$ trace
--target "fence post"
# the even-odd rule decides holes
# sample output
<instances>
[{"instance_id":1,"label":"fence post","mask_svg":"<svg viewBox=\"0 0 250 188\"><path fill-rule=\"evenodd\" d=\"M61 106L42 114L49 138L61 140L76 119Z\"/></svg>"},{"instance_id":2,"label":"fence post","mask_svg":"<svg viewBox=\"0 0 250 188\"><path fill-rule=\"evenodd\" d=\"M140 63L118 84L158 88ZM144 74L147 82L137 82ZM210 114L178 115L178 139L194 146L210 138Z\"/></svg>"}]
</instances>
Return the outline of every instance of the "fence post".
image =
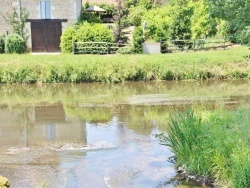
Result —
<instances>
[{"instance_id":1,"label":"fence post","mask_svg":"<svg viewBox=\"0 0 250 188\"><path fill-rule=\"evenodd\" d=\"M195 46L196 40L194 40L193 43L193 49L195 53Z\"/></svg>"},{"instance_id":2,"label":"fence post","mask_svg":"<svg viewBox=\"0 0 250 188\"><path fill-rule=\"evenodd\" d=\"M160 41L160 53L162 53L162 40L161 37L159 43Z\"/></svg>"},{"instance_id":3,"label":"fence post","mask_svg":"<svg viewBox=\"0 0 250 188\"><path fill-rule=\"evenodd\" d=\"M225 45L226 41L224 37L223 49L225 50Z\"/></svg>"},{"instance_id":4,"label":"fence post","mask_svg":"<svg viewBox=\"0 0 250 188\"><path fill-rule=\"evenodd\" d=\"M75 54L75 45L73 41L72 44L72 53Z\"/></svg>"},{"instance_id":5,"label":"fence post","mask_svg":"<svg viewBox=\"0 0 250 188\"><path fill-rule=\"evenodd\" d=\"M108 42L106 42L107 50L107 54L109 54L109 49Z\"/></svg>"}]
</instances>

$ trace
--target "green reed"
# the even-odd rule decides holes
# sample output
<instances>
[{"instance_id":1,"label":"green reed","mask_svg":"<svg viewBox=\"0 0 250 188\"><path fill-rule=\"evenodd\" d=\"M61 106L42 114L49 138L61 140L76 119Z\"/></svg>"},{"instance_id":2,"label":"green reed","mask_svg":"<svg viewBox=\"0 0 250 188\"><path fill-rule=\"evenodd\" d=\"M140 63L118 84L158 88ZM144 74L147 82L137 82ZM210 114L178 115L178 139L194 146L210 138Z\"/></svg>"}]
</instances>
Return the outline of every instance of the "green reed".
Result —
<instances>
[{"instance_id":1,"label":"green reed","mask_svg":"<svg viewBox=\"0 0 250 188\"><path fill-rule=\"evenodd\" d=\"M208 175L214 179L216 184L220 187L232 187L239 188L250 187L250 149L249 145L250 135L249 125L250 115L250 108L242 109L230 112L197 112L189 111L184 114L178 114L177 117L172 117L169 122L168 133L167 135L161 134L160 137L161 143L169 147L173 151L177 158L176 162L176 166L184 165L187 169L188 173L199 175Z\"/></svg>"}]
</instances>

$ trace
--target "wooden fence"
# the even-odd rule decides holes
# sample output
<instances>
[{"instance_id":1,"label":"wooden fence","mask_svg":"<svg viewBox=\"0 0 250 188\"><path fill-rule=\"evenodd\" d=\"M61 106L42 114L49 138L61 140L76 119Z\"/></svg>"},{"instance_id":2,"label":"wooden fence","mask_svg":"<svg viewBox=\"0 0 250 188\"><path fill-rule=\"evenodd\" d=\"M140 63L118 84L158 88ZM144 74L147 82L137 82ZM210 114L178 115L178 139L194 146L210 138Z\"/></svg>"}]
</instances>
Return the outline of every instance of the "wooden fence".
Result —
<instances>
[{"instance_id":1,"label":"wooden fence","mask_svg":"<svg viewBox=\"0 0 250 188\"><path fill-rule=\"evenodd\" d=\"M73 54L106 54L123 53L131 53L131 46L127 44L117 43L99 42L74 42L72 45L72 50Z\"/></svg>"},{"instance_id":2,"label":"wooden fence","mask_svg":"<svg viewBox=\"0 0 250 188\"><path fill-rule=\"evenodd\" d=\"M207 50L215 48L225 49L228 46L232 46L231 42L227 41L223 39L199 39L195 40L172 40L160 41L161 54L162 53L172 53L180 51L192 51ZM111 54L118 53L125 54L131 53L131 49L132 49L131 45L120 43L98 42L74 42L72 45L72 50L73 54Z\"/></svg>"},{"instance_id":3,"label":"wooden fence","mask_svg":"<svg viewBox=\"0 0 250 188\"><path fill-rule=\"evenodd\" d=\"M231 46L232 45L231 42L227 41L223 39L199 39L195 40L172 40L160 41L161 45L161 53L170 53L180 51L190 51L190 50L194 51L203 50L207 50L217 48L225 49L227 46Z\"/></svg>"}]
</instances>

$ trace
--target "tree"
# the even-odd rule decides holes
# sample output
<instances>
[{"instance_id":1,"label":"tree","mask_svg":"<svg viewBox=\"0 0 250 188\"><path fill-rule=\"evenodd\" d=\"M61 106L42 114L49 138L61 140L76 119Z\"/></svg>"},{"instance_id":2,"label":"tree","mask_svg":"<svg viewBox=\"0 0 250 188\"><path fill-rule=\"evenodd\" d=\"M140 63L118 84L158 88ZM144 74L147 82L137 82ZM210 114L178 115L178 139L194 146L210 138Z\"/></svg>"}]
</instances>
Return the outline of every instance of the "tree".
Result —
<instances>
[{"instance_id":1,"label":"tree","mask_svg":"<svg viewBox=\"0 0 250 188\"><path fill-rule=\"evenodd\" d=\"M241 32L247 28L247 26L250 26L250 0L207 0L208 2L210 15L215 18L219 18L226 21L228 24L227 23L227 28L228 34L235 35L236 35Z\"/></svg>"},{"instance_id":2,"label":"tree","mask_svg":"<svg viewBox=\"0 0 250 188\"><path fill-rule=\"evenodd\" d=\"M142 18L143 21L146 21L146 26L147 24L145 31L145 36L146 40L150 40L157 41L164 40L170 37L171 33L172 33L171 26L173 22L172 18L171 17L171 7L169 6L164 6L166 7L157 8L149 10Z\"/></svg>"},{"instance_id":3,"label":"tree","mask_svg":"<svg viewBox=\"0 0 250 188\"><path fill-rule=\"evenodd\" d=\"M191 28L192 38L195 39L202 37L205 37L215 35L217 31L216 27L217 25L216 19L210 17L209 15L208 8L209 8L206 0L202 0L196 1L194 0L189 2L189 7L192 7L193 9L193 13L191 17Z\"/></svg>"},{"instance_id":4,"label":"tree","mask_svg":"<svg viewBox=\"0 0 250 188\"><path fill-rule=\"evenodd\" d=\"M114 15L113 17L116 25L116 26L114 30L114 34L115 42L117 42L121 40L122 40L122 30L123 26L122 24L122 20L126 14L125 12L126 10L122 2L122 0L117 0L116 12L115 10Z\"/></svg>"},{"instance_id":5,"label":"tree","mask_svg":"<svg viewBox=\"0 0 250 188\"><path fill-rule=\"evenodd\" d=\"M172 16L171 16L173 20L172 26L172 30L173 30L171 38L174 39L190 39L192 35L191 32L191 18L193 14L193 7L188 6L187 1L183 1L180 0L176 2L176 4L172 6Z\"/></svg>"},{"instance_id":6,"label":"tree","mask_svg":"<svg viewBox=\"0 0 250 188\"><path fill-rule=\"evenodd\" d=\"M220 18L227 21L231 22L231 23L236 25L234 26L238 29L244 29L245 27L250 25L250 1L248 0L207 0L210 8L209 11L210 9L211 16Z\"/></svg>"}]
</instances>

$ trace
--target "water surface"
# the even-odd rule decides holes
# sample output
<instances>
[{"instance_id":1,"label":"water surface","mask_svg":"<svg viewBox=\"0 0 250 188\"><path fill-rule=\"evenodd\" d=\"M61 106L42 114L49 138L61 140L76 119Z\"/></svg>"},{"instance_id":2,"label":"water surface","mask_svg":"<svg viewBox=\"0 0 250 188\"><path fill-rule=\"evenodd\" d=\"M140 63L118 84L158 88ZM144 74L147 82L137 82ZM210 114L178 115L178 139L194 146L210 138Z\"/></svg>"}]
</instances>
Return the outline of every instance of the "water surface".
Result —
<instances>
[{"instance_id":1,"label":"water surface","mask_svg":"<svg viewBox=\"0 0 250 188\"><path fill-rule=\"evenodd\" d=\"M166 147L161 145L154 135L166 130L169 113L190 108L216 110L237 108L247 106L250 100L250 81L222 81L196 82L192 81L184 82L149 82L127 83L114 85L93 83L89 84L55 84L33 85L0 85L0 174L9 178L12 187L25 188L43 186L56 188L65 187L74 188L81 187L130 187L134 188L169 187L178 187L173 180L176 174L174 167L167 159L174 154ZM184 187L195 187L190 185Z\"/></svg>"}]
</instances>

